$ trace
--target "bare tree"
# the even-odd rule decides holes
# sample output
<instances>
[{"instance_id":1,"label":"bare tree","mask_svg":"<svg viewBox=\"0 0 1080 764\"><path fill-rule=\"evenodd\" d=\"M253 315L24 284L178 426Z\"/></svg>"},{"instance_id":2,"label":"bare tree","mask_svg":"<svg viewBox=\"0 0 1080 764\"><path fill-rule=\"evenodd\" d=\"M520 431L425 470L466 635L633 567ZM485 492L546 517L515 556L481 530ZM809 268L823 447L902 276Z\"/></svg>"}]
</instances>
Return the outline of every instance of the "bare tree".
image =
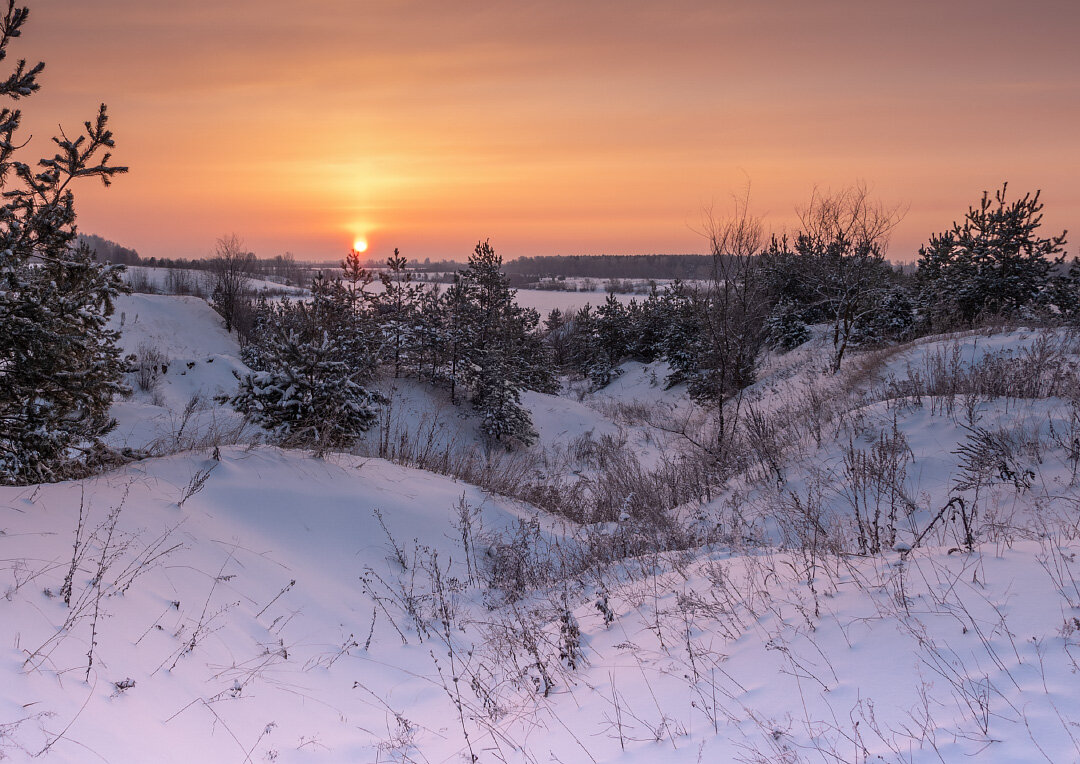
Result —
<instances>
[{"instance_id":1,"label":"bare tree","mask_svg":"<svg viewBox=\"0 0 1080 764\"><path fill-rule=\"evenodd\" d=\"M724 402L740 390L753 382L757 357L764 343L764 327L768 309L766 281L761 277L760 256L764 241L763 221L749 212L749 186L744 194L733 198L733 210L728 216L717 217L710 210L706 215L704 234L708 237L712 255L711 276L696 298L700 332L696 351L699 370L693 384L699 397L715 401L718 405L718 448L722 450L729 427L726 421Z\"/></svg>"},{"instance_id":2,"label":"bare tree","mask_svg":"<svg viewBox=\"0 0 1080 764\"><path fill-rule=\"evenodd\" d=\"M226 330L231 332L237 326L239 332L243 329L242 318L247 306L246 296L250 290L250 276L256 265L256 259L253 253L244 251L242 239L234 233L217 239L214 254L209 263L209 270L212 282L212 304L225 320Z\"/></svg>"},{"instance_id":3,"label":"bare tree","mask_svg":"<svg viewBox=\"0 0 1080 764\"><path fill-rule=\"evenodd\" d=\"M814 192L808 205L797 210L802 227L795 241L795 253L809 260L806 269L811 282L811 289L830 322L833 347L831 366L834 372L839 370L853 331L859 322L875 310L888 287L888 266L884 259L890 235L907 211L902 205L890 206L872 198L866 185L861 183L835 192Z\"/></svg>"}]
</instances>

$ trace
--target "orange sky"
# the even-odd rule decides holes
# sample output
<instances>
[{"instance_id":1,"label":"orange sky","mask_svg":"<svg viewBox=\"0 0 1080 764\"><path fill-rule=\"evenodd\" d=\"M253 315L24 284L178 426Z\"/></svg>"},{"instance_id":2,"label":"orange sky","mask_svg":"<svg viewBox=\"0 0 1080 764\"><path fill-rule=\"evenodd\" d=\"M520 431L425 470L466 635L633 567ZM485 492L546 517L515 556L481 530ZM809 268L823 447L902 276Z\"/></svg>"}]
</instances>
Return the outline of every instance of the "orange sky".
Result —
<instances>
[{"instance_id":1,"label":"orange sky","mask_svg":"<svg viewBox=\"0 0 1080 764\"><path fill-rule=\"evenodd\" d=\"M47 0L31 3L31 19L11 55L47 62L42 91L22 106L35 137L28 150L41 154L56 124L77 127L104 100L112 113L119 162L132 168L110 188L77 190L81 228L136 248L143 255L203 257L223 233L237 232L260 257L290 251L300 258L339 258L361 234L379 257L398 246L407 257L465 257L478 239L489 238L505 259L532 254L702 252L701 210L713 203L720 210L750 178L753 208L775 228L789 226L815 185L834 188L864 179L883 200L911 205L888 255L908 261L930 232L944 228L1004 179L1017 191L1042 188L1048 226L1080 229L1080 4L1074 0L1015 2L829 0L492 2L411 0Z\"/></svg>"}]
</instances>

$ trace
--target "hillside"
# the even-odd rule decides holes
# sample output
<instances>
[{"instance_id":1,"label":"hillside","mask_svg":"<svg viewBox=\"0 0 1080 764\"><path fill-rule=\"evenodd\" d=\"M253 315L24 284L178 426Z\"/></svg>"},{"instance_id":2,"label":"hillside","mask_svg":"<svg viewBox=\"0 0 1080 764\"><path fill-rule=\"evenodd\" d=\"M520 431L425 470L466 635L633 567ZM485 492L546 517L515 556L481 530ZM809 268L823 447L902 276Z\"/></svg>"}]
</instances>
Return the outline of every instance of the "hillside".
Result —
<instances>
[{"instance_id":1,"label":"hillside","mask_svg":"<svg viewBox=\"0 0 1080 764\"><path fill-rule=\"evenodd\" d=\"M244 371L234 340L197 299L134 294L122 299L115 319L128 352L153 345L170 361L152 388L116 404L116 442L162 454L88 480L0 490L0 550L5 596L0 602L0 755L64 762L609 761L1065 761L1079 759L1080 588L1077 584L1080 430L1080 341L1067 331L1026 329L941 336L853 356L838 376L822 372L823 350L815 344L765 359L758 381L734 403L737 423L724 441L709 412L691 404L681 388L663 389L664 367L629 363L611 385L594 393L523 396L542 438L529 450L486 457L473 414L414 381L383 381L394 407L355 455L312 456L268 447L211 399ZM473 473L493 493L456 477L374 458L385 441L396 461L433 466L436 451L476 452ZM710 474L709 498L668 507L663 501ZM175 432L194 393L200 394L186 433ZM694 444L722 442L731 452L707 455ZM577 523L551 513L573 507Z\"/></svg>"}]
</instances>

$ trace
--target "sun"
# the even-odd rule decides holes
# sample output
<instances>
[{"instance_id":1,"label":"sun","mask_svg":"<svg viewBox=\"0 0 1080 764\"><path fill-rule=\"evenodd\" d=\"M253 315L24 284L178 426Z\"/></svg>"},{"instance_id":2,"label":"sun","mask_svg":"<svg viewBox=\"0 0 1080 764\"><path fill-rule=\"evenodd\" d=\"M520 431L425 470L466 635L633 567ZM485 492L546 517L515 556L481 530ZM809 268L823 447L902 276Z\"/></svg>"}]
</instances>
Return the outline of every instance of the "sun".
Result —
<instances>
[{"instance_id":1,"label":"sun","mask_svg":"<svg viewBox=\"0 0 1080 764\"><path fill-rule=\"evenodd\" d=\"M361 237L357 237L354 242L353 247L354 250L360 253L366 252L368 248L368 243L365 238Z\"/></svg>"}]
</instances>

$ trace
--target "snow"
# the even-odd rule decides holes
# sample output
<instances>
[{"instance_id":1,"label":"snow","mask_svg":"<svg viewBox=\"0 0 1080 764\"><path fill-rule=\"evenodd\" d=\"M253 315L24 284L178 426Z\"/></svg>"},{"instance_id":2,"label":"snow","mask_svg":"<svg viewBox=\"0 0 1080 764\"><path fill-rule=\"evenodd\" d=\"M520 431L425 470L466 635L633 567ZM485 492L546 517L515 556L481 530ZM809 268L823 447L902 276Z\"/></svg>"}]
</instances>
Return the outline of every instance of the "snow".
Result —
<instances>
[{"instance_id":1,"label":"snow","mask_svg":"<svg viewBox=\"0 0 1080 764\"><path fill-rule=\"evenodd\" d=\"M167 294L169 290L168 279L170 272L174 269L159 267L130 265L125 268L124 278L127 283L144 284L152 286L156 292ZM302 295L308 290L300 287L288 286L277 282L256 278L248 278L248 288L258 291L279 294ZM206 285L212 275L209 271L194 269L176 269L182 272L192 286L198 287L205 293L209 293L213 288Z\"/></svg>"},{"instance_id":2,"label":"snow","mask_svg":"<svg viewBox=\"0 0 1080 764\"><path fill-rule=\"evenodd\" d=\"M131 399L114 403L113 414L119 424L109 437L109 443L140 449L159 445L176 433L184 419L184 411L195 395L197 405L189 416L185 429L188 438L197 438L213 431L232 430L241 427L241 420L231 410L213 406L213 396L236 390L237 376L249 371L239 358L239 347L235 336L225 331L220 318L205 301L198 297L133 294L117 297L115 314L110 318L110 328L121 331L120 346L124 353L137 355L149 348L159 351L168 362L153 391L139 391L132 374L127 381L134 391Z\"/></svg>"},{"instance_id":3,"label":"snow","mask_svg":"<svg viewBox=\"0 0 1080 764\"><path fill-rule=\"evenodd\" d=\"M368 722L366 702L351 684L360 677L390 693L420 649L402 649L394 628L384 620L376 625L372 651L351 648L338 673L326 669L341 644L366 637L376 605L360 580L369 566L385 577L392 536L411 561L424 546L449 552L440 562L448 573L464 575L462 556L449 551L462 533L454 527L456 506L463 499L479 512L473 523L491 530L511 527L529 511L449 479L375 460L346 458L324 461L271 449L223 449L220 464L195 454L145 461L83 484L0 490L0 555L22 561L9 571L0 629L4 642L4 700L22 699L4 711L5 722L46 710L53 716L32 719L0 743L40 750L60 728L68 731L52 746L52 761L114 760L125 751L152 761L236 760L238 748L249 749L269 722L277 725L272 741L288 741L294 752L284 760L302 760L305 737L333 760L362 749L356 729ZM86 494L86 535L121 507L103 582L102 611L92 638L97 591L84 569L76 573L72 610L58 601L78 522L80 498ZM177 507L200 472L210 470L205 485ZM377 667L382 645L395 656L396 666ZM96 638L94 665L86 680L86 652ZM133 570L129 567L175 546L155 563ZM120 694L113 683L131 678L136 685ZM126 591L121 588L136 570L140 574ZM96 574L99 564L88 559L86 566Z\"/></svg>"},{"instance_id":4,"label":"snow","mask_svg":"<svg viewBox=\"0 0 1080 764\"><path fill-rule=\"evenodd\" d=\"M821 337L788 354L770 355L739 403L740 421L760 417L739 469L714 487L711 498L679 508L696 536L675 551L606 558L600 553L640 530L631 516L585 528L460 480L372 457L382 440L484 449L474 413L412 380L383 380L394 407L356 454L324 457L252 444L257 434L236 432L217 449L198 439L240 425L231 411L209 402L244 372L237 345L205 302L192 297L122 296L113 320L127 353L153 344L170 359L156 389L116 403L113 443L162 453L86 480L0 490L0 757L64 762L413 761L601 762L1078 760L1080 622L1078 453L1077 352L1066 333L1031 329L952 335L850 356L838 376L824 373L829 349ZM665 365L630 363L603 391L522 395L541 442L517 456L590 486L600 474L567 456L583 441L625 443L644 471L671 462L686 438L676 425L709 423L679 386L665 390ZM1051 345L1061 353L1063 382L1050 394L910 394L944 358L953 373L1005 358L1025 365ZM885 440L896 444L897 531L876 554L857 554L853 457L874 454ZM977 540L968 550L957 507L976 508ZM185 406L196 393L204 402L176 438Z\"/></svg>"},{"instance_id":5,"label":"snow","mask_svg":"<svg viewBox=\"0 0 1080 764\"><path fill-rule=\"evenodd\" d=\"M517 289L515 299L520 306L535 308L543 319L554 309L558 309L563 312L576 311L588 304L595 308L603 304L606 300L608 295L603 292L569 292L541 290ZM628 304L632 299L643 300L643 296L616 294L616 299L623 304Z\"/></svg>"}]
</instances>

